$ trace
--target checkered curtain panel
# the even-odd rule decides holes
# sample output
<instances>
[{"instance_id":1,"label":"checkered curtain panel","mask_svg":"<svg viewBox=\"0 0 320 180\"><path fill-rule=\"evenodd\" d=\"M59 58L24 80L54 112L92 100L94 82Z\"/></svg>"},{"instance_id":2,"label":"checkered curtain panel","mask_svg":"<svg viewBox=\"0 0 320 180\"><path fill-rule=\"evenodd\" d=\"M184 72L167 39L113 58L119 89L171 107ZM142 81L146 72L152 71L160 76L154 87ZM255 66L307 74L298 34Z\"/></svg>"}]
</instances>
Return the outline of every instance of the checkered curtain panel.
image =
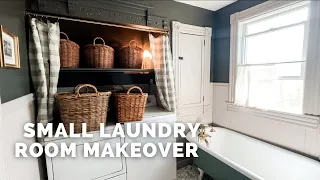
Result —
<instances>
[{"instance_id":1,"label":"checkered curtain panel","mask_svg":"<svg viewBox=\"0 0 320 180\"><path fill-rule=\"evenodd\" d=\"M57 91L57 86L59 74L60 66L60 57L59 53L60 43L60 30L58 22L54 23L48 22L43 22L35 18L31 18L30 21L29 51L29 57L31 73L33 83L36 93L38 107L37 122L45 124L45 125L53 120L52 113L53 113L54 95Z\"/></svg>"},{"instance_id":2,"label":"checkered curtain panel","mask_svg":"<svg viewBox=\"0 0 320 180\"><path fill-rule=\"evenodd\" d=\"M167 35L165 36L154 37L152 34L149 34L150 48L154 65L155 75L155 79L157 87L159 98L163 107L167 110L173 112L177 111L176 110L176 98L174 81L173 62L169 38Z\"/></svg>"}]
</instances>

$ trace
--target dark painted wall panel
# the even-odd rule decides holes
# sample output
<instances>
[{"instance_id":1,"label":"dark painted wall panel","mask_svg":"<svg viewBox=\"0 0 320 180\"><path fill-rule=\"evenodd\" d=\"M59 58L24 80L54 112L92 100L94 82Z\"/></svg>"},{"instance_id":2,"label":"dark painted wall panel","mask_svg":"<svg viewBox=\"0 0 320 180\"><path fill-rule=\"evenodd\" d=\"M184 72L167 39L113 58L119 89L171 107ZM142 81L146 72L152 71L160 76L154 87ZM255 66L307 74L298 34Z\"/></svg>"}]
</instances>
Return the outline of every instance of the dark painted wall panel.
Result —
<instances>
[{"instance_id":1,"label":"dark painted wall panel","mask_svg":"<svg viewBox=\"0 0 320 180\"><path fill-rule=\"evenodd\" d=\"M201 26L204 26L213 27L213 20L214 20L213 16L214 12L200 8L191 6L181 3L173 1L153 1L152 4L154 8L153 10L153 14L160 16L166 17L170 22L173 21L179 21L183 23Z\"/></svg>"},{"instance_id":2,"label":"dark painted wall panel","mask_svg":"<svg viewBox=\"0 0 320 180\"><path fill-rule=\"evenodd\" d=\"M20 54L20 58L21 68L19 69L10 69L0 68L0 94L2 103L9 101L30 93L31 92L30 88L29 71L27 51L26 35L25 26L25 0L15 1L7 1L0 1L0 23L7 29L11 32L15 34L19 37Z\"/></svg>"},{"instance_id":3,"label":"dark painted wall panel","mask_svg":"<svg viewBox=\"0 0 320 180\"><path fill-rule=\"evenodd\" d=\"M215 82L229 82L229 70L230 48L230 15L244 10L259 4L266 1L264 0L238 0L238 1L215 12L214 23L215 28L214 29L214 62L213 73L214 71L213 80Z\"/></svg>"}]
</instances>

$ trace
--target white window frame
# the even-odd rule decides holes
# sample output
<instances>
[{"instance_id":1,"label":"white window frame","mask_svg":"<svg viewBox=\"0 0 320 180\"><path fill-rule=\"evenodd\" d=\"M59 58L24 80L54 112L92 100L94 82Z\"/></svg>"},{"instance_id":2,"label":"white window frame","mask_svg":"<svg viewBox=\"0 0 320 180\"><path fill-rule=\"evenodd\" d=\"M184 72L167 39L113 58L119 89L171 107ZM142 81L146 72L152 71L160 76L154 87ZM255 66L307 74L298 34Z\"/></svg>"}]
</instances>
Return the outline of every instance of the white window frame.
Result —
<instances>
[{"instance_id":1,"label":"white window frame","mask_svg":"<svg viewBox=\"0 0 320 180\"><path fill-rule=\"evenodd\" d=\"M229 90L228 107L228 111L237 111L249 113L253 113L256 115L273 118L277 117L282 120L288 120L291 122L296 123L310 127L317 127L318 125L319 117L307 115L302 115L276 111L270 110L267 111L249 107L241 107L234 105L235 97L235 88L237 67L237 63L242 55L240 48L242 42L241 38L243 34L241 28L243 27L240 23L245 22L256 21L258 16L259 19L265 15L271 12L282 12L284 8L289 7L295 6L300 7L308 4L310 2L300 0L298 1L279 1L271 0L248 9L231 15L230 18L231 29L230 34L230 58L229 81Z\"/></svg>"}]
</instances>

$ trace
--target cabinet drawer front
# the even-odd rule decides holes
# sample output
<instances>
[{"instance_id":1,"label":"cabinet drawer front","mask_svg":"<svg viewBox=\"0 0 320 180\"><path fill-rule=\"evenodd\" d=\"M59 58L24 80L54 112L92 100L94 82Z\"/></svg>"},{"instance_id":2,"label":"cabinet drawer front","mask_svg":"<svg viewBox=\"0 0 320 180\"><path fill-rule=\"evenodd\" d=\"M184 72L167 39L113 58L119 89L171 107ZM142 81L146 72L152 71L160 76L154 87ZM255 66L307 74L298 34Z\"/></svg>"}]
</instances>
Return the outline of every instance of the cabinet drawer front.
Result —
<instances>
[{"instance_id":1,"label":"cabinet drawer front","mask_svg":"<svg viewBox=\"0 0 320 180\"><path fill-rule=\"evenodd\" d=\"M106 158L98 158L92 157L84 158L83 155L84 147L82 143L81 145L77 145L77 158L66 157L68 158L55 157L50 159L53 175L53 180L64 180L68 179L87 180L95 179L100 178L104 179L103 177L107 178L107 176L113 175L122 171L125 171L124 161L124 157L116 158L104 157ZM110 143L113 151L115 154L116 145L114 144L122 142L119 137L115 138L99 141L95 143L99 143L100 151L101 153L106 143ZM91 146L94 143L90 143Z\"/></svg>"}]
</instances>

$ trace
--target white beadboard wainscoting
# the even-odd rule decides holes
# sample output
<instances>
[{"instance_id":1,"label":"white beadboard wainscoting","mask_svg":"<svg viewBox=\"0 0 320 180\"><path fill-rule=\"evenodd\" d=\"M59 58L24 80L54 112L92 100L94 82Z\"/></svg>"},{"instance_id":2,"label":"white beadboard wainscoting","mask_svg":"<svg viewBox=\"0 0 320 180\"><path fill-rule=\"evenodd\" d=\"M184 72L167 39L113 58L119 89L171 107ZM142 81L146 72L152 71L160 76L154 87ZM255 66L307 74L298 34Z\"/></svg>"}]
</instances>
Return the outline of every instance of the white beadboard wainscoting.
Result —
<instances>
[{"instance_id":1,"label":"white beadboard wainscoting","mask_svg":"<svg viewBox=\"0 0 320 180\"><path fill-rule=\"evenodd\" d=\"M30 157L28 158L15 158L15 143L20 142L29 145L35 141L35 139L26 138L23 136L24 132L23 128L26 123L35 122L34 99L33 93L28 95L24 96L0 105L0 170L0 180L40 180L39 166L37 158Z\"/></svg>"},{"instance_id":2,"label":"white beadboard wainscoting","mask_svg":"<svg viewBox=\"0 0 320 180\"><path fill-rule=\"evenodd\" d=\"M228 83L213 83L213 123L254 137L291 149L316 157L320 157L320 136L319 117L293 115L282 113L279 117L279 113L263 111L249 108L235 106L228 102L229 91L229 87Z\"/></svg>"}]
</instances>

